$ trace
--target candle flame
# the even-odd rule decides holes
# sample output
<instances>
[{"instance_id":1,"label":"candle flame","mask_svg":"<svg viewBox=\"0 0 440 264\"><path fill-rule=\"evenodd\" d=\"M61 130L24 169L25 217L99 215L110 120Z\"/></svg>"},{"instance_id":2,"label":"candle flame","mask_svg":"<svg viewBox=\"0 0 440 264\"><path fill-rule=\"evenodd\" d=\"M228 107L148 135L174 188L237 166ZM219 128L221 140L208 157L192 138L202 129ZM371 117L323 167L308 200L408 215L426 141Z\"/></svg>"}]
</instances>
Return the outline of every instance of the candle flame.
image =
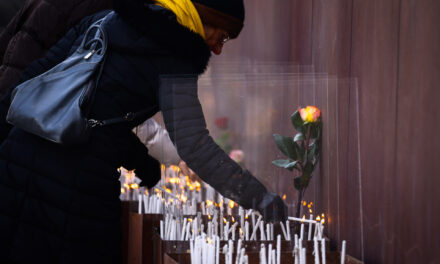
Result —
<instances>
[{"instance_id":1,"label":"candle flame","mask_svg":"<svg viewBox=\"0 0 440 264\"><path fill-rule=\"evenodd\" d=\"M125 183L124 182L123 187L126 187L124 188L129 189L130 188L129 184Z\"/></svg>"},{"instance_id":2,"label":"candle flame","mask_svg":"<svg viewBox=\"0 0 440 264\"><path fill-rule=\"evenodd\" d=\"M305 201L303 201L303 206L306 206L307 204L307 202Z\"/></svg>"},{"instance_id":3,"label":"candle flame","mask_svg":"<svg viewBox=\"0 0 440 264\"><path fill-rule=\"evenodd\" d=\"M248 214L245 214L245 219L248 219L249 218Z\"/></svg>"},{"instance_id":4,"label":"candle flame","mask_svg":"<svg viewBox=\"0 0 440 264\"><path fill-rule=\"evenodd\" d=\"M306 219L306 216L304 214L301 220L302 224Z\"/></svg>"},{"instance_id":5,"label":"candle flame","mask_svg":"<svg viewBox=\"0 0 440 264\"><path fill-rule=\"evenodd\" d=\"M125 188L121 188L121 193L124 194L125 194L126 190L125 192Z\"/></svg>"},{"instance_id":6,"label":"candle flame","mask_svg":"<svg viewBox=\"0 0 440 264\"><path fill-rule=\"evenodd\" d=\"M226 225L227 221L226 218L223 217L223 221Z\"/></svg>"},{"instance_id":7,"label":"candle flame","mask_svg":"<svg viewBox=\"0 0 440 264\"><path fill-rule=\"evenodd\" d=\"M282 200L286 200L287 197L285 193L282 198Z\"/></svg>"},{"instance_id":8,"label":"candle flame","mask_svg":"<svg viewBox=\"0 0 440 264\"><path fill-rule=\"evenodd\" d=\"M320 216L317 216L316 219L317 222L320 222L321 220Z\"/></svg>"},{"instance_id":9,"label":"candle flame","mask_svg":"<svg viewBox=\"0 0 440 264\"><path fill-rule=\"evenodd\" d=\"M230 200L229 202L229 206L232 210L233 209L235 205L234 201Z\"/></svg>"},{"instance_id":10,"label":"candle flame","mask_svg":"<svg viewBox=\"0 0 440 264\"><path fill-rule=\"evenodd\" d=\"M212 218L210 214L208 214L208 219L211 220L211 218Z\"/></svg>"},{"instance_id":11,"label":"candle flame","mask_svg":"<svg viewBox=\"0 0 440 264\"><path fill-rule=\"evenodd\" d=\"M232 215L231 219L234 224L235 220L235 219Z\"/></svg>"},{"instance_id":12,"label":"candle flame","mask_svg":"<svg viewBox=\"0 0 440 264\"><path fill-rule=\"evenodd\" d=\"M209 200L206 201L206 206L209 207L213 205L213 201Z\"/></svg>"},{"instance_id":13,"label":"candle flame","mask_svg":"<svg viewBox=\"0 0 440 264\"><path fill-rule=\"evenodd\" d=\"M192 218L188 218L188 222L193 222L193 219Z\"/></svg>"},{"instance_id":14,"label":"candle flame","mask_svg":"<svg viewBox=\"0 0 440 264\"><path fill-rule=\"evenodd\" d=\"M130 188L133 189L138 189L139 187L139 185L135 183L134 183L130 185Z\"/></svg>"}]
</instances>

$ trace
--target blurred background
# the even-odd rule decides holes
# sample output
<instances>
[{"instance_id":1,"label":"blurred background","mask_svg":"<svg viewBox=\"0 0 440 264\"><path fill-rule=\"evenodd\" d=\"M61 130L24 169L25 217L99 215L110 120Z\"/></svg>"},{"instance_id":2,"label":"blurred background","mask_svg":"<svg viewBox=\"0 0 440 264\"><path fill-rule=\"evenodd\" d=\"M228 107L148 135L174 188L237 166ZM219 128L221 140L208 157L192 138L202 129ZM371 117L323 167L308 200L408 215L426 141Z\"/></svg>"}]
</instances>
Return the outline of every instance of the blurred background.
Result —
<instances>
[{"instance_id":1,"label":"blurred background","mask_svg":"<svg viewBox=\"0 0 440 264\"><path fill-rule=\"evenodd\" d=\"M437 190L440 185L440 141L437 136L440 125L440 114L436 107L440 97L439 83L440 79L440 2L436 0L246 0L246 18L244 30L238 39L227 43L221 56L214 56L206 73L200 80L200 97L211 134L218 140L227 129L229 148L244 151L243 165L251 171L271 190L284 197L292 216L297 195L293 185L294 174L271 164L272 160L283 158L272 137L274 133L290 136L296 134L288 119L296 109L308 105L316 105L322 110L324 126L322 158L306 193L305 200L314 204L314 211L325 213L328 226L326 230L334 248L347 239L347 253L367 263L440 263L440 239L436 238L440 231L440 196ZM4 27L24 1L0 0L0 28Z\"/></svg>"}]
</instances>

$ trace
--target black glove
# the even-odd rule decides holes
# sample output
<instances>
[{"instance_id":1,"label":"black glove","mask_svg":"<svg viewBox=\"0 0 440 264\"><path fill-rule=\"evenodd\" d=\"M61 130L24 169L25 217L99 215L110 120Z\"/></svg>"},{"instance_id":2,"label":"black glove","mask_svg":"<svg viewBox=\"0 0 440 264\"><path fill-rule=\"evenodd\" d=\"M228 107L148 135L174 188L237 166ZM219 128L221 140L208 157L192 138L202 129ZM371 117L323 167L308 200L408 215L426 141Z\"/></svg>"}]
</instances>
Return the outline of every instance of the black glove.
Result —
<instances>
[{"instance_id":1,"label":"black glove","mask_svg":"<svg viewBox=\"0 0 440 264\"><path fill-rule=\"evenodd\" d=\"M263 217L265 221L272 222L282 221L286 221L287 219L287 207L281 198L277 195L273 193L269 192L267 192L259 204L257 208L257 209Z\"/></svg>"}]
</instances>

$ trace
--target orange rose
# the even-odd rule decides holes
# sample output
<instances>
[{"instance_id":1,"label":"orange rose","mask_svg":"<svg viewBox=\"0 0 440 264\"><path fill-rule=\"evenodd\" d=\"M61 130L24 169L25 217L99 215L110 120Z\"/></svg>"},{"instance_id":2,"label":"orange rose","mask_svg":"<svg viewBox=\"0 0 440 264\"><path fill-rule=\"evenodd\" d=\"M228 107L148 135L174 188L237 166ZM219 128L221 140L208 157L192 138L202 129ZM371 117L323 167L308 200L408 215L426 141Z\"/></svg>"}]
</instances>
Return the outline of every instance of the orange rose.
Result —
<instances>
[{"instance_id":1,"label":"orange rose","mask_svg":"<svg viewBox=\"0 0 440 264\"><path fill-rule=\"evenodd\" d=\"M317 107L313 106L307 106L306 108L302 108L298 110L303 121L307 122L312 123L317 121L321 114L321 112Z\"/></svg>"}]
</instances>

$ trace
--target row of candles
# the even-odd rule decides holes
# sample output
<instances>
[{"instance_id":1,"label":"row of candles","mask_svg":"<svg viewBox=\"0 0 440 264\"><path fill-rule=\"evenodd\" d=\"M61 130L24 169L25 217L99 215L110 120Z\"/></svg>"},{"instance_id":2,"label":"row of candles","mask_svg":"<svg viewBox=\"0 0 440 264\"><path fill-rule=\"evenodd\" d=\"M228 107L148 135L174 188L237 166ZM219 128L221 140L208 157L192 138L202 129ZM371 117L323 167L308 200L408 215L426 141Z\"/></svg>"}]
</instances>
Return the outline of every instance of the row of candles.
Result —
<instances>
[{"instance_id":1,"label":"row of candles","mask_svg":"<svg viewBox=\"0 0 440 264\"><path fill-rule=\"evenodd\" d=\"M191 181L188 177L182 175L177 167L166 168L162 167L162 179L158 185L149 191L139 188L140 180L136 178L133 171L127 171L121 168L121 200L138 200L138 214L163 214L163 219L160 223L160 235L163 240L172 240L189 241L191 248L191 263L197 264L202 263L219 264L218 254L225 254L225 264L234 264L248 263L248 257L244 254L245 250L242 246L244 241L275 241L274 223L265 223L260 214L256 211L244 209L233 202L223 198L220 194L216 193L209 185L195 181ZM325 240L323 236L325 219L324 215L317 217L314 221L311 207L312 203L308 204L304 202L303 206L307 206L310 214L308 219L291 217L284 223L280 221L281 233L276 235L277 244L276 251L271 244L267 246L262 242L260 252L260 263L269 264L279 264L280 252L280 245L282 237L287 241L291 241L291 221L301 223L299 235L294 234L295 246L292 253L296 264L304 264L306 260L306 249L302 246L305 239L305 226L308 226L307 238L308 242L313 240L314 248L315 263L325 263ZM344 240L342 247L341 263L344 263L346 244ZM232 260L233 245L237 245L236 257L235 261ZM228 241L221 250L220 241ZM208 221L203 222L202 215L208 216Z\"/></svg>"}]
</instances>

